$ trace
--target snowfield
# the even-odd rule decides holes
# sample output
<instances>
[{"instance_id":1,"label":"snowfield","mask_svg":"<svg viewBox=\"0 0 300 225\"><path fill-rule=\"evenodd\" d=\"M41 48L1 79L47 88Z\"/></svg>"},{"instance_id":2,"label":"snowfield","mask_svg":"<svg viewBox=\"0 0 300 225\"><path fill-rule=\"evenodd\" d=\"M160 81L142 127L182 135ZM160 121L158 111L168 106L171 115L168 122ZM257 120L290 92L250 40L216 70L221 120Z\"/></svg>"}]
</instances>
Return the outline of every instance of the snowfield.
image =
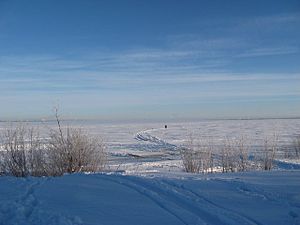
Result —
<instances>
[{"instance_id":1,"label":"snowfield","mask_svg":"<svg viewBox=\"0 0 300 225\"><path fill-rule=\"evenodd\" d=\"M260 171L236 173L189 174L183 172L183 166L179 150L186 142L191 134L198 138L214 138L214 145L221 146L226 138L235 138L242 135L247 136L255 150L262 146L264 137L278 134L278 138L280 150L290 149L293 137L300 134L300 119L275 119L273 120L220 120L202 121L191 123L168 123L168 128L164 129L164 123L111 124L105 124L94 121L80 121L64 123L64 126L81 127L92 135L102 137L107 146L108 158L107 172L99 174L80 174L66 175L61 177L19 178L0 176L0 225L136 225L175 225L179 224L192 225L208 224L217 225L300 225L300 159L284 158L281 152L277 154L274 164L274 170L267 172ZM39 127L41 138L46 138L50 129L57 129L55 122L29 123L30 126ZM0 130L11 125L0 121ZM221 168L214 168L215 173Z\"/></svg>"},{"instance_id":2,"label":"snowfield","mask_svg":"<svg viewBox=\"0 0 300 225\"><path fill-rule=\"evenodd\" d=\"M219 174L201 175L178 173L168 174L155 174L144 176L127 176L115 173L111 174L84 174L66 175L62 177L50 178L24 178L0 177L0 225L69 225L73 224L96 225L115 225L128 224L133 225L148 224L175 225L188 224L243 225L268 224L277 225L300 224L300 170L297 171L283 171Z\"/></svg>"}]
</instances>

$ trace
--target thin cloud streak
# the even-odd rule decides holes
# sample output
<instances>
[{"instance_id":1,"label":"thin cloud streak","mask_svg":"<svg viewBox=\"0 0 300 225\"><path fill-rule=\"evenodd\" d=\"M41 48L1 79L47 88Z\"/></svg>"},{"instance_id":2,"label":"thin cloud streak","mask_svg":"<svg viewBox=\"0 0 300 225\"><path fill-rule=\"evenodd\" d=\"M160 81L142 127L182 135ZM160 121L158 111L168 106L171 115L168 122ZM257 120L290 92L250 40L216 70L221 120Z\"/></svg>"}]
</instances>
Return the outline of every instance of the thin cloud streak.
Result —
<instances>
[{"instance_id":1,"label":"thin cloud streak","mask_svg":"<svg viewBox=\"0 0 300 225\"><path fill-rule=\"evenodd\" d=\"M96 82L105 84L106 87L117 85L135 85L156 83L165 84L181 84L192 83L215 82L256 81L271 80L300 80L299 74L295 73L236 73L228 71L218 71L218 67L224 62L216 62L214 61L200 65L192 64L169 66L170 60L166 55L170 55L175 62L182 60L186 55L197 54L190 51L186 53L182 52L178 53L167 52L156 51L144 52L140 51L132 53L118 54L85 56L67 60L62 58L51 56L39 56L13 57L1 58L0 65L0 86L4 87L8 85L19 84L33 86L60 86L60 84L66 83L71 87L88 86ZM265 49L255 50L239 57L249 57L253 55L285 54L296 49L287 49ZM68 82L75 82L75 84L69 85Z\"/></svg>"},{"instance_id":2,"label":"thin cloud streak","mask_svg":"<svg viewBox=\"0 0 300 225\"><path fill-rule=\"evenodd\" d=\"M297 47L280 47L276 48L277 47L273 48L262 48L252 49L248 51L237 56L238 57L248 57L265 56L282 55L299 53L299 48Z\"/></svg>"}]
</instances>

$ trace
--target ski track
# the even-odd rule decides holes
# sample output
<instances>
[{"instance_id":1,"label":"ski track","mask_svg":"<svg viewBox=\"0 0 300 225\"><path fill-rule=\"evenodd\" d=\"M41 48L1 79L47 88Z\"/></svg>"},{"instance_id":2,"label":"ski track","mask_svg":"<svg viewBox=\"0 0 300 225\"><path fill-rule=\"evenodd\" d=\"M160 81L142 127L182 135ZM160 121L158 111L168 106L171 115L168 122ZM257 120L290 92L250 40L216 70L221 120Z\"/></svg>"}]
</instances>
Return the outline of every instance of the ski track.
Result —
<instances>
[{"instance_id":1,"label":"ski track","mask_svg":"<svg viewBox=\"0 0 300 225\"><path fill-rule=\"evenodd\" d=\"M241 193L245 195L264 200L272 202L288 203L285 200L284 202L284 197L282 197L279 195L275 193L271 193L264 190L255 185L247 183L247 184L244 182L240 180L234 179L226 180L228 179L222 179L216 178L215 181L220 182L233 184L236 186L236 190Z\"/></svg>"},{"instance_id":2,"label":"ski track","mask_svg":"<svg viewBox=\"0 0 300 225\"><path fill-rule=\"evenodd\" d=\"M4 223L0 223L4 225L15 224L16 216L18 220L26 221L29 223L31 222L31 218L34 211L38 203L38 202L34 194L34 188L39 185L39 182L34 182L29 185L26 184L30 183L28 179L26 179L26 183L25 187L24 186L25 192L20 196L13 202L5 204L5 203L0 206L0 217L5 219L1 220L6 222Z\"/></svg>"},{"instance_id":3,"label":"ski track","mask_svg":"<svg viewBox=\"0 0 300 225\"><path fill-rule=\"evenodd\" d=\"M103 178L107 180L126 187L131 189L137 192L143 196L147 198L153 202L158 206L171 215L177 219L183 224L188 225L192 223L187 222L185 218L181 218L183 217L176 214L181 211L179 209L178 212L172 207L169 206L173 206L172 202L169 202L164 199L157 193L134 182L131 182L128 180L123 179L121 180L112 179L111 177L107 176L108 177ZM206 223L202 223L200 224L204 224Z\"/></svg>"},{"instance_id":4,"label":"ski track","mask_svg":"<svg viewBox=\"0 0 300 225\"><path fill-rule=\"evenodd\" d=\"M216 186L220 187L224 186L226 190L248 196L255 202L274 203L288 209L289 224L299 224L299 210L286 198L285 194L278 191L270 191L262 186L250 183L239 178L212 178L207 187L201 193L201 187L197 187L197 182L187 180L183 181L163 178L130 176L114 174L103 174L93 175L98 179L116 184L130 189L140 195L146 198L178 221L176 224L193 225L262 225L262 222L251 216L236 208L232 209L215 200L214 197L207 194L207 188ZM0 201L0 225L38 225L42 224L53 225L85 225L80 218L76 216L70 216L43 210L43 204L42 199L38 199L39 191L46 185L48 180L53 178L25 178L20 184L20 190L24 191L20 195L16 194L13 201Z\"/></svg>"},{"instance_id":5,"label":"ski track","mask_svg":"<svg viewBox=\"0 0 300 225\"><path fill-rule=\"evenodd\" d=\"M195 201L198 205L197 207L201 207L199 205L200 203L202 208L203 207L209 208L210 211L217 212L217 215L221 215L226 218L230 218L229 224L234 224L255 225L261 225L259 222L251 218L233 210L224 207L210 200L206 197L186 187L183 184L179 186L175 183L168 180L166 180L161 183L166 184L166 188L173 189L175 189L182 195L189 198L191 201ZM220 219L224 220L224 217Z\"/></svg>"},{"instance_id":6,"label":"ski track","mask_svg":"<svg viewBox=\"0 0 300 225\"><path fill-rule=\"evenodd\" d=\"M169 150L176 150L177 146L173 144L168 143L168 142L150 134L149 135L149 131L155 131L163 129L164 128L157 128L159 129L154 129L141 131L136 134L134 138L139 141L148 142L155 144L157 147L162 148Z\"/></svg>"},{"instance_id":7,"label":"ski track","mask_svg":"<svg viewBox=\"0 0 300 225\"><path fill-rule=\"evenodd\" d=\"M175 217L184 224L202 224L223 225L227 224L260 225L262 224L251 218L219 205L191 190L186 188L182 185L178 186L177 184L166 181L149 179L143 180L137 177L126 177L128 176L118 179L114 179L111 177L106 177L108 180L132 189L151 200L161 208Z\"/></svg>"},{"instance_id":8,"label":"ski track","mask_svg":"<svg viewBox=\"0 0 300 225\"><path fill-rule=\"evenodd\" d=\"M179 215L184 211L190 215L181 215L183 220L184 220L184 218L187 224L197 224L201 221L200 225L201 224L207 224L207 221L209 221L209 224L219 224L221 225L225 223L223 222L210 213L205 210L196 208L194 203L189 201L190 200L177 194L178 193L171 189L165 189L162 184L156 181L154 183L152 179L146 180L138 180L140 179L134 177L130 177L131 182L138 183L139 186L143 188L147 188L156 193L156 195L161 197L165 202L166 200L167 205L173 204L173 205L178 207L181 208ZM189 220L186 220L186 216Z\"/></svg>"},{"instance_id":9,"label":"ski track","mask_svg":"<svg viewBox=\"0 0 300 225\"><path fill-rule=\"evenodd\" d=\"M235 186L237 191L244 195L249 196L253 198L257 198L262 200L264 201L273 202L284 206L290 209L289 216L291 219L296 221L295 224L298 224L297 219L300 216L292 210L299 207L300 209L300 207L296 205L291 203L287 200L286 196L283 196L278 193L274 192L269 192L253 184L246 183L240 180L234 179L235 180L229 179L231 180L222 179L216 178L218 179L214 179L215 181L229 183L229 182Z\"/></svg>"},{"instance_id":10,"label":"ski track","mask_svg":"<svg viewBox=\"0 0 300 225\"><path fill-rule=\"evenodd\" d=\"M32 178L26 178L24 189L24 193L17 198L12 202L1 202L0 207L0 225L37 225L41 224L56 225L82 225L80 218L76 217L72 218L61 214L54 214L40 209L39 205L40 203L36 197L35 192L42 183L41 178L32 180Z\"/></svg>"}]
</instances>

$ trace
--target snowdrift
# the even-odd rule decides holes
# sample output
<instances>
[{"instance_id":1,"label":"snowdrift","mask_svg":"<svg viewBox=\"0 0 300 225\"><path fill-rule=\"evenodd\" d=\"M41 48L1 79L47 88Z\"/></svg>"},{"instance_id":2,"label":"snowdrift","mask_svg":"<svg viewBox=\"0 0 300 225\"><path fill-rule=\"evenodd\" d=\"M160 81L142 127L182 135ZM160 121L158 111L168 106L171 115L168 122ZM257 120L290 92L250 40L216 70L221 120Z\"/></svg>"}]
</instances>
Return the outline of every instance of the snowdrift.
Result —
<instances>
[{"instance_id":1,"label":"snowdrift","mask_svg":"<svg viewBox=\"0 0 300 225\"><path fill-rule=\"evenodd\" d=\"M249 224L300 224L300 171L274 171L272 172L256 172L248 173L197 175L186 174L158 175L148 175L144 177L130 176L119 174L84 174L66 175L62 177L50 178L24 178L0 177L0 225L77 225L81 224L86 225L118 225L125 224L136 225L161 224L165 225L196 224L229 224L234 225Z\"/></svg>"}]
</instances>

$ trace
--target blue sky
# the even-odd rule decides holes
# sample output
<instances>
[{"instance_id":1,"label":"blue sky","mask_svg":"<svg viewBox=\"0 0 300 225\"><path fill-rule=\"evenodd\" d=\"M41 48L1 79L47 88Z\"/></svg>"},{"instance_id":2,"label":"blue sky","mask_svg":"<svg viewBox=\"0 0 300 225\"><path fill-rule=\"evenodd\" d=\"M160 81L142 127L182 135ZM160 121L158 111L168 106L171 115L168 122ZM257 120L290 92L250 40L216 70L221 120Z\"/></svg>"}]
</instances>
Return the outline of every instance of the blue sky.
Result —
<instances>
[{"instance_id":1,"label":"blue sky","mask_svg":"<svg viewBox=\"0 0 300 225\"><path fill-rule=\"evenodd\" d=\"M232 118L267 117L289 117L300 116L300 4L299 0L271 1L205 1L131 0L94 1L76 0L69 1L47 0L43 1L35 0L26 1L0 0L0 119L28 119L49 118L53 113L53 107L59 106L61 113L68 118L83 118L113 120Z\"/></svg>"}]
</instances>

